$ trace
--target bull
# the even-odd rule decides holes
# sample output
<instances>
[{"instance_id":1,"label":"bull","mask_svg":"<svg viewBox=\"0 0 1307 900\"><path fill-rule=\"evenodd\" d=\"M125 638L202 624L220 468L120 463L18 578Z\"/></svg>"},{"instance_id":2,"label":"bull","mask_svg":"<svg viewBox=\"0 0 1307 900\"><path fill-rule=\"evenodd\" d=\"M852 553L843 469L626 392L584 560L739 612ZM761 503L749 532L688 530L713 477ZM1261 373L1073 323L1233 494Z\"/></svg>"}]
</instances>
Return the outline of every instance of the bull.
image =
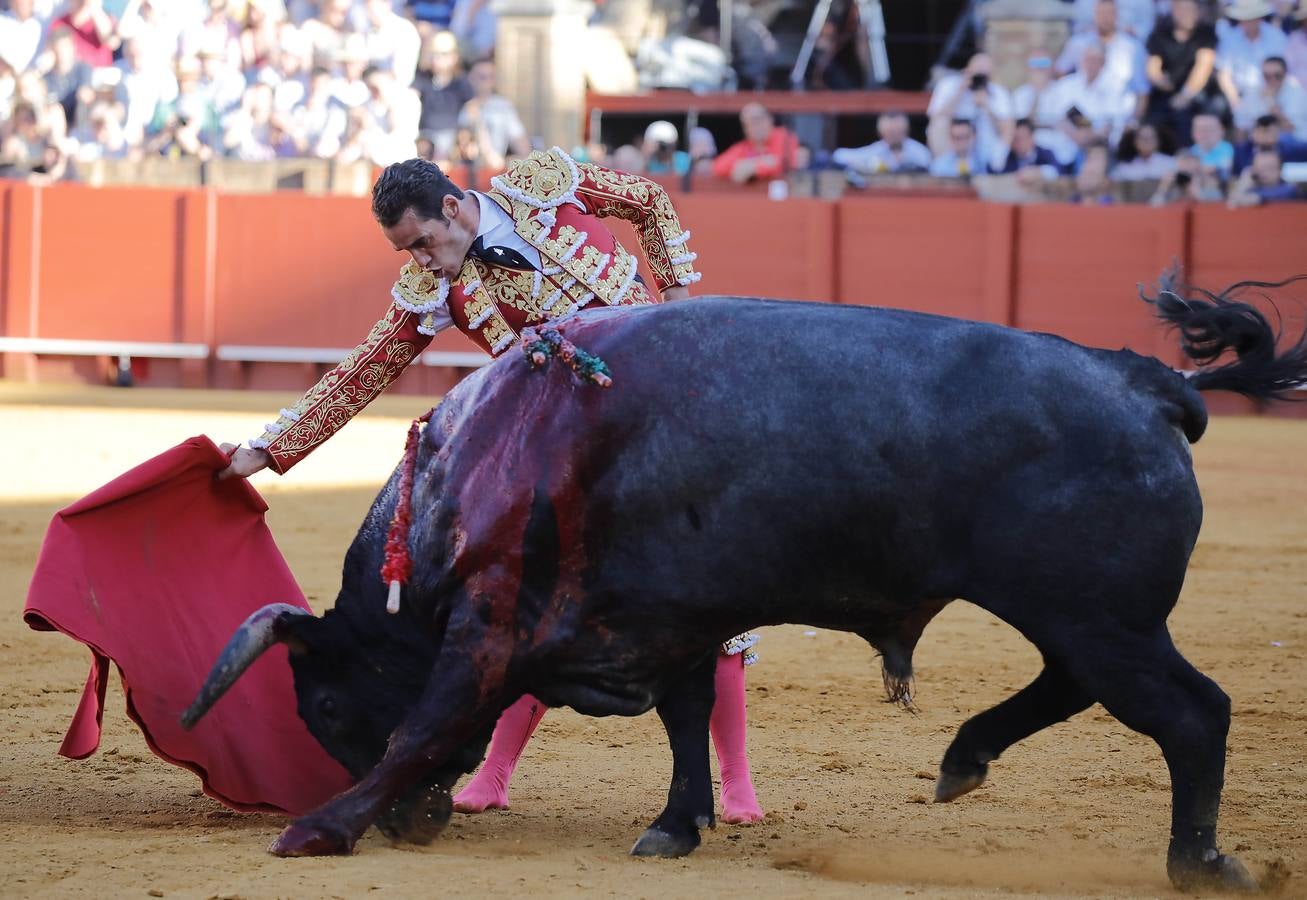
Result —
<instances>
[{"instance_id":1,"label":"bull","mask_svg":"<svg viewBox=\"0 0 1307 900\"><path fill-rule=\"evenodd\" d=\"M353 787L284 829L270 851L285 856L348 853L371 823L396 841L429 842L450 819L449 788L480 760L499 712L525 692L590 716L659 714L671 743L672 775L666 806L633 845L632 854L675 857L691 852L715 820L707 741L716 648L725 638L758 626L795 623L856 633L878 651L891 696L907 700L915 645L930 619L955 598L971 601L1017 629L1043 654L1043 670L1024 690L962 724L940 764L935 800L948 802L978 787L1005 748L1096 703L1159 745L1172 775L1172 823L1166 868L1176 886L1257 889L1241 862L1218 851L1216 833L1231 705L1226 693L1182 657L1167 629L1203 515L1189 450L1207 425L1202 390L1227 388L1257 398L1278 397L1307 379L1307 336L1281 349L1268 319L1230 293L1188 296L1168 280L1150 301L1201 367L1189 378L1152 358L1084 347L1054 336L904 311L720 297L660 306L607 309L572 317L557 327L610 363L618 386L600 392L558 366L542 372L503 358L461 382L437 407L420 443L413 482L412 574L399 615L389 617L379 572L399 474L380 492L349 551L336 605L319 618L277 603L256 612L235 634L183 719L191 726L268 646L288 644L300 717L319 741L357 779Z\"/></svg>"}]
</instances>

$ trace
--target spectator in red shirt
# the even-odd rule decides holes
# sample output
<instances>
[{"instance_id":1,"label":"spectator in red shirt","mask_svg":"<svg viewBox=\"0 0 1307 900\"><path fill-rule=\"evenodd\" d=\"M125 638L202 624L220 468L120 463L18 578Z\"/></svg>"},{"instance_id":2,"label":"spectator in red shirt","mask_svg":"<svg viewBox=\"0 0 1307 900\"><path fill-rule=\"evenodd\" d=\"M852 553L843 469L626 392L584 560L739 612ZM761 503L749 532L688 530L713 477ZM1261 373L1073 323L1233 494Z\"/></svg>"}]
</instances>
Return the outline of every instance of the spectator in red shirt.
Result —
<instances>
[{"instance_id":1,"label":"spectator in red shirt","mask_svg":"<svg viewBox=\"0 0 1307 900\"><path fill-rule=\"evenodd\" d=\"M772 115L759 103L753 102L744 106L739 115L745 137L721 153L713 162L712 171L718 178L728 178L742 184L757 178L778 178L797 168L798 139L785 128L776 126Z\"/></svg>"},{"instance_id":2,"label":"spectator in red shirt","mask_svg":"<svg viewBox=\"0 0 1307 900\"><path fill-rule=\"evenodd\" d=\"M71 30L74 36L78 59L93 67L105 67L113 65L113 52L120 42L117 32L117 22L103 9L102 0L72 0L67 13L52 20L50 27L51 32L63 25Z\"/></svg>"}]
</instances>

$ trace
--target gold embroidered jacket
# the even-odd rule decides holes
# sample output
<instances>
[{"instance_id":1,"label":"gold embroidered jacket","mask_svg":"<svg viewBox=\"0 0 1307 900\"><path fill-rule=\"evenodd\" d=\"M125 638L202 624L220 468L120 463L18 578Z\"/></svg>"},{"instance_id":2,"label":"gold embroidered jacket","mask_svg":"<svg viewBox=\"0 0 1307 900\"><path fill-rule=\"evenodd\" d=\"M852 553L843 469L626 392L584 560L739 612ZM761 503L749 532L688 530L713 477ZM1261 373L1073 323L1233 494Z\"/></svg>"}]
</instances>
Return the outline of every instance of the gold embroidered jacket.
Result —
<instances>
[{"instance_id":1,"label":"gold embroidered jacket","mask_svg":"<svg viewBox=\"0 0 1307 900\"><path fill-rule=\"evenodd\" d=\"M249 444L269 451L274 469L282 474L333 434L393 382L429 342L447 313L452 323L493 356L506 351L526 327L591 306L653 303L659 300L637 277L638 262L599 220L610 215L632 222L659 291L700 280L692 265L696 255L686 247L690 232L683 230L666 192L654 181L575 161L557 147L518 160L502 175L493 179L487 196L511 215L518 235L541 254L541 270L524 272L468 258L455 281L440 279L412 262L404 266L392 291L392 306L360 345Z\"/></svg>"}]
</instances>

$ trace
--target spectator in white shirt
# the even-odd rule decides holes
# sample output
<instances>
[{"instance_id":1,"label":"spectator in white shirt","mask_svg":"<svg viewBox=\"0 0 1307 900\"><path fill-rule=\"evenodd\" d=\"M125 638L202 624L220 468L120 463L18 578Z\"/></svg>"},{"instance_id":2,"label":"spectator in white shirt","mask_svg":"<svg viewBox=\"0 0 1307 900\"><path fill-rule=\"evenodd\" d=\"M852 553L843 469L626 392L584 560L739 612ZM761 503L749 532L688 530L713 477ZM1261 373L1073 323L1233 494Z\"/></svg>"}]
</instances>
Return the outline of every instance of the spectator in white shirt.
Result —
<instances>
[{"instance_id":1,"label":"spectator in white shirt","mask_svg":"<svg viewBox=\"0 0 1307 900\"><path fill-rule=\"evenodd\" d=\"M242 69L239 25L231 18L227 0L209 0L207 12L203 19L191 22L181 33L179 55L187 56L221 55L224 59L224 67L240 73Z\"/></svg>"},{"instance_id":2,"label":"spectator in white shirt","mask_svg":"<svg viewBox=\"0 0 1307 900\"><path fill-rule=\"evenodd\" d=\"M1300 84L1307 84L1307 3L1302 3L1294 15L1297 20L1297 27L1289 33L1285 54L1291 76L1297 79Z\"/></svg>"},{"instance_id":3,"label":"spectator in white shirt","mask_svg":"<svg viewBox=\"0 0 1307 900\"><path fill-rule=\"evenodd\" d=\"M385 69L392 74L396 85L401 88L408 88L413 84L422 42L417 29L411 21L395 13L390 0L366 0L366 13L369 26L366 39L370 65L375 68Z\"/></svg>"},{"instance_id":4,"label":"spectator in white shirt","mask_svg":"<svg viewBox=\"0 0 1307 900\"><path fill-rule=\"evenodd\" d=\"M1068 165L1081 150L1072 138L1067 123L1067 105L1062 102L1062 92L1053 76L1053 60L1046 52L1039 50L1031 54L1026 63L1026 83L1012 92L1012 107L1018 119L1028 119L1035 128L1035 143L1052 151L1062 165Z\"/></svg>"},{"instance_id":5,"label":"spectator in white shirt","mask_svg":"<svg viewBox=\"0 0 1307 900\"><path fill-rule=\"evenodd\" d=\"M1262 63L1262 87L1252 94L1243 98L1236 111L1234 119L1236 126L1246 132L1251 130L1255 122L1263 116L1272 115L1277 118L1281 131L1300 140L1307 140L1307 91L1296 80L1289 77L1287 63L1283 58L1271 56Z\"/></svg>"},{"instance_id":6,"label":"spectator in white shirt","mask_svg":"<svg viewBox=\"0 0 1307 900\"><path fill-rule=\"evenodd\" d=\"M34 15L33 0L10 0L8 12L0 16L0 57L4 58L17 73L32 68L40 48L44 31L41 21Z\"/></svg>"},{"instance_id":7,"label":"spectator in white shirt","mask_svg":"<svg viewBox=\"0 0 1307 900\"><path fill-rule=\"evenodd\" d=\"M1237 27L1218 28L1217 64L1218 82L1230 106L1236 113L1243 99L1254 95L1262 86L1261 64L1270 56L1284 58L1287 42L1284 32L1262 21L1273 13L1272 7L1267 0L1236 0L1225 11L1224 15L1238 23Z\"/></svg>"},{"instance_id":8,"label":"spectator in white shirt","mask_svg":"<svg viewBox=\"0 0 1307 900\"><path fill-rule=\"evenodd\" d=\"M934 154L948 152L951 146L952 122L956 119L966 119L974 123L977 143L981 154L987 158L1000 152L1009 144L1014 119L1012 98L1007 90L991 81L992 61L988 54L980 53L972 57L964 71L941 78L934 89L928 107L929 122L927 132L928 144Z\"/></svg>"},{"instance_id":9,"label":"spectator in white shirt","mask_svg":"<svg viewBox=\"0 0 1307 900\"><path fill-rule=\"evenodd\" d=\"M1104 49L1099 45L1092 44L1084 47L1077 71L1057 81L1058 96L1065 110L1077 109L1091 122L1096 133L1115 146L1125 125L1135 113L1137 105L1136 97L1128 88L1106 74Z\"/></svg>"},{"instance_id":10,"label":"spectator in white shirt","mask_svg":"<svg viewBox=\"0 0 1307 900\"><path fill-rule=\"evenodd\" d=\"M390 71L370 67L362 76L370 97L364 104L381 134L374 141L370 154L376 164L387 165L412 157L417 139L420 114L420 100L412 88L399 85Z\"/></svg>"},{"instance_id":11,"label":"spectator in white shirt","mask_svg":"<svg viewBox=\"0 0 1307 900\"><path fill-rule=\"evenodd\" d=\"M949 149L944 153L936 157L930 168L930 174L938 177L961 178L968 178L973 175L987 173L989 168L989 160L980 152L976 138L976 130L973 123L966 119L955 119L949 125Z\"/></svg>"},{"instance_id":12,"label":"spectator in white shirt","mask_svg":"<svg viewBox=\"0 0 1307 900\"><path fill-rule=\"evenodd\" d=\"M838 148L831 156L836 164L864 174L923 172L929 170L932 160L930 151L924 145L908 137L909 125L908 118L903 112L891 112L882 113L877 122L877 130L880 140L861 148Z\"/></svg>"},{"instance_id":13,"label":"spectator in white shirt","mask_svg":"<svg viewBox=\"0 0 1307 900\"><path fill-rule=\"evenodd\" d=\"M162 65L149 55L144 37L137 36L128 39L122 44L123 56L115 65L123 72L118 88L118 97L125 109L124 133L128 142L135 146L143 143L146 130L152 121L159 104L174 102L178 93L178 83L170 66Z\"/></svg>"},{"instance_id":14,"label":"spectator in white shirt","mask_svg":"<svg viewBox=\"0 0 1307 900\"><path fill-rule=\"evenodd\" d=\"M284 23L280 31L280 44L267 69L275 75L274 102L276 110L281 113L287 113L302 103L307 96L313 68L312 61L313 50L311 44L304 36L301 30L288 23Z\"/></svg>"},{"instance_id":15,"label":"spectator in white shirt","mask_svg":"<svg viewBox=\"0 0 1307 900\"><path fill-rule=\"evenodd\" d=\"M339 152L347 121L346 108L335 99L335 80L328 69L320 67L313 70L310 76L308 91L302 102L287 110L289 114L288 127L294 141L305 155L320 158L332 158Z\"/></svg>"},{"instance_id":16,"label":"spectator in white shirt","mask_svg":"<svg viewBox=\"0 0 1307 900\"><path fill-rule=\"evenodd\" d=\"M1148 89L1146 66L1147 56L1140 39L1118 28L1118 0L1095 0L1093 27L1073 34L1064 46L1055 66L1060 74L1065 75L1075 71L1085 47L1096 42L1103 48L1105 55L1105 71L1108 76L1123 84L1138 97L1146 96Z\"/></svg>"},{"instance_id":17,"label":"spectator in white shirt","mask_svg":"<svg viewBox=\"0 0 1307 900\"><path fill-rule=\"evenodd\" d=\"M351 33L346 38L341 49L334 54L335 72L338 77L336 84L336 98L348 108L360 106L368 101L369 93L363 79L368 67L368 55L364 35L357 33Z\"/></svg>"},{"instance_id":18,"label":"spectator in white shirt","mask_svg":"<svg viewBox=\"0 0 1307 900\"><path fill-rule=\"evenodd\" d=\"M139 42L145 59L143 65L150 70L164 69L173 70L178 56L182 33L189 25L178 3L169 3L164 0L139 0L125 9L119 28L119 34L123 41L133 40Z\"/></svg>"},{"instance_id":19,"label":"spectator in white shirt","mask_svg":"<svg viewBox=\"0 0 1307 900\"><path fill-rule=\"evenodd\" d=\"M199 53L203 88L210 98L215 108L221 116L233 111L241 106L246 87L246 81L239 68L239 56L233 58L227 51L227 47L214 39L211 45L202 47Z\"/></svg>"},{"instance_id":20,"label":"spectator in white shirt","mask_svg":"<svg viewBox=\"0 0 1307 900\"><path fill-rule=\"evenodd\" d=\"M495 93L496 79L495 62L487 59L474 63L467 76L474 94L459 113L459 126L470 131L477 145L477 158L482 166L494 170L501 170L509 156L523 156L531 151L525 128L510 100Z\"/></svg>"}]
</instances>

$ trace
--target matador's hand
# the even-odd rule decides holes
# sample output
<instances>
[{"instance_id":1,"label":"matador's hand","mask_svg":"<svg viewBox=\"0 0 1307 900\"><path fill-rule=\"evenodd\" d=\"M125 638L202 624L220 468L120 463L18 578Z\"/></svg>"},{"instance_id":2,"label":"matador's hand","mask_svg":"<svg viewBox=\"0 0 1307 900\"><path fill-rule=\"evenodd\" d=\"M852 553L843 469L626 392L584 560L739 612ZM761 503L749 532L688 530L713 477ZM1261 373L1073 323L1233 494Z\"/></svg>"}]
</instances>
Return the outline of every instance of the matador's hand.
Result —
<instances>
[{"instance_id":1,"label":"matador's hand","mask_svg":"<svg viewBox=\"0 0 1307 900\"><path fill-rule=\"evenodd\" d=\"M662 292L663 300L666 302L688 299L690 295L688 286L674 286L668 288Z\"/></svg>"},{"instance_id":2,"label":"matador's hand","mask_svg":"<svg viewBox=\"0 0 1307 900\"><path fill-rule=\"evenodd\" d=\"M245 478L269 466L271 461L270 455L264 450L237 448L234 444L224 443L219 448L224 454L228 454L231 458L231 464L219 472L217 477L221 480L231 477L240 477Z\"/></svg>"}]
</instances>

